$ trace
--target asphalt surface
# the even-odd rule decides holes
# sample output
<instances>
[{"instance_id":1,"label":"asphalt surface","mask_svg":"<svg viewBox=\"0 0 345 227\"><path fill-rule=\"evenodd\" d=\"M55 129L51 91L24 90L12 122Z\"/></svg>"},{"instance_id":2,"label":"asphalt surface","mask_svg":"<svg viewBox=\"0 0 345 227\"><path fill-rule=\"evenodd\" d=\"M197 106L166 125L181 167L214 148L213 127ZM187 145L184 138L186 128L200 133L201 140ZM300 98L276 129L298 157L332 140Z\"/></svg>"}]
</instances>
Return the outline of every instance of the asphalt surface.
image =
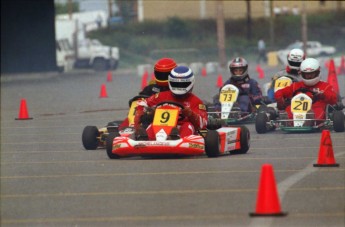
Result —
<instances>
[{"instance_id":1,"label":"asphalt surface","mask_svg":"<svg viewBox=\"0 0 345 227\"><path fill-rule=\"evenodd\" d=\"M335 159L340 166L322 168L313 166L317 161L320 145L321 133L299 134L288 134L280 131L264 134L257 134L253 124L247 125L251 133L251 147L247 154L239 155L228 155L211 159L206 156L176 159L167 159L129 158L117 160L109 160L104 150L87 151L82 147L81 138L82 130L87 124L102 127L109 121L126 118L129 99L137 94L142 83L134 71L115 71L112 76L112 81L108 83L106 73L95 73L91 71L65 74L41 74L2 76L1 83L1 226L338 226L345 226L345 133L331 132L331 136ZM266 191L271 199L280 202L282 212L288 212L285 217L250 217L249 213L255 212L261 168L265 164L271 164L276 182L268 184L278 187L278 198ZM218 74L204 76L198 76L194 91L203 99L210 101L212 96L217 92L216 84ZM14 120L18 117L20 101L23 97L26 101L29 114L32 120ZM259 80L260 84L269 81L269 76L278 68L264 68L267 75L264 79ZM343 97L345 90L345 76L338 76L339 86ZM100 98L100 84L105 84L108 98ZM256 75L254 69L250 69L250 75ZM228 78L228 74L224 74L223 79Z\"/></svg>"}]
</instances>

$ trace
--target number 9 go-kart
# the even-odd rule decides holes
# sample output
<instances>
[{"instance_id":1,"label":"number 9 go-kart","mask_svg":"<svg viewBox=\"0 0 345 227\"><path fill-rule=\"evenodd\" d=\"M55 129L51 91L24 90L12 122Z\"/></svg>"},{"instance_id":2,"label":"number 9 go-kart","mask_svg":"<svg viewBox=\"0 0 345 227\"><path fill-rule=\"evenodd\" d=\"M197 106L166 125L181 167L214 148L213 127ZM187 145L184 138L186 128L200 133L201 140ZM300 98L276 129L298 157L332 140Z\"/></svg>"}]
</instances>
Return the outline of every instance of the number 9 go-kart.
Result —
<instances>
[{"instance_id":1,"label":"number 9 go-kart","mask_svg":"<svg viewBox=\"0 0 345 227\"><path fill-rule=\"evenodd\" d=\"M287 113L284 111L275 111L272 107L264 109L258 113L256 119L255 123L256 133L262 134L279 128L283 131L288 132L312 132L319 131L322 129L332 129L336 132L344 132L344 113L340 110L338 110L332 106L328 106L325 111L326 111L326 119L322 120L313 118L313 113L310 112L312 106L313 100L307 95L303 93L300 93L292 97L291 104L291 110L293 117L292 119L288 119Z\"/></svg>"},{"instance_id":2,"label":"number 9 go-kart","mask_svg":"<svg viewBox=\"0 0 345 227\"><path fill-rule=\"evenodd\" d=\"M250 144L250 132L245 126L237 127L221 127L219 121L208 122L208 129L198 131L195 135L192 135L181 138L176 134L176 130L178 119L185 116L181 115L182 106L178 103L166 101L158 104L155 110L152 126L155 134L155 140L136 140L134 134L121 136L114 133L110 133L106 142L106 148L107 154L110 159L116 159L124 157L137 156L146 157L163 156L194 156L206 154L209 157L216 157L220 155L228 153L237 154L242 154L248 151Z\"/></svg>"},{"instance_id":3,"label":"number 9 go-kart","mask_svg":"<svg viewBox=\"0 0 345 227\"><path fill-rule=\"evenodd\" d=\"M134 131L133 124L134 126L134 121L135 109L137 105L136 101L144 99L149 96L143 95L139 95L132 98L129 102L130 108L127 117L129 126L124 128L119 131L118 127L123 121L117 121L109 122L107 126L98 129L96 126L87 126L83 129L82 136L82 141L83 145L86 150L94 150L98 148L105 148L106 144L106 140L110 132L114 133L119 136L121 135L126 136L132 134Z\"/></svg>"},{"instance_id":4,"label":"number 9 go-kart","mask_svg":"<svg viewBox=\"0 0 345 227\"><path fill-rule=\"evenodd\" d=\"M255 120L256 115L256 111L250 112L244 112L237 106L235 104L239 96L239 89L235 86L231 84L226 84L228 85L223 86L219 94L219 103L220 101L221 107L221 111L219 112L215 111L215 110L214 106L210 105L208 106L208 110L209 118L218 118L222 119L225 123L227 125L231 125L245 123L253 123ZM253 106L255 107L249 107L252 108L257 108L257 106Z\"/></svg>"}]
</instances>

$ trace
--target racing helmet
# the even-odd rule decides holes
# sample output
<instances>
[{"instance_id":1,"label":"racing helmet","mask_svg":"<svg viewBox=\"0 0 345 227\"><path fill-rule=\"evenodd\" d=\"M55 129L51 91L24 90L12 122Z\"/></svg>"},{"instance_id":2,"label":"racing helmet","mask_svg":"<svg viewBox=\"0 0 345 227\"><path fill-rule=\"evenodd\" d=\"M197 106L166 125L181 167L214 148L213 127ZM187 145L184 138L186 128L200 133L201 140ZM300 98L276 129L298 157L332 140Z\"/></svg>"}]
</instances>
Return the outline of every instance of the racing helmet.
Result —
<instances>
[{"instance_id":1,"label":"racing helmet","mask_svg":"<svg viewBox=\"0 0 345 227\"><path fill-rule=\"evenodd\" d=\"M295 49L290 50L287 56L287 61L289 68L293 69L294 70L299 70L300 68L301 62L305 59L305 55L303 51L304 50L298 49L297 48Z\"/></svg>"},{"instance_id":2,"label":"racing helmet","mask_svg":"<svg viewBox=\"0 0 345 227\"><path fill-rule=\"evenodd\" d=\"M247 61L243 58L242 57L238 57L234 59L230 62L230 63L229 67L231 75L231 79L232 78L237 81L243 80L248 74L248 65ZM236 69L243 69L243 72L240 74L235 74L234 70Z\"/></svg>"},{"instance_id":3,"label":"racing helmet","mask_svg":"<svg viewBox=\"0 0 345 227\"><path fill-rule=\"evenodd\" d=\"M302 80L306 86L313 86L319 82L320 80L320 66L319 61L313 58L308 58L303 61L302 62L300 68L300 73L302 77Z\"/></svg>"},{"instance_id":4,"label":"racing helmet","mask_svg":"<svg viewBox=\"0 0 345 227\"><path fill-rule=\"evenodd\" d=\"M171 70L177 66L176 62L173 59L169 58L163 58L159 60L158 60L155 65L154 68L155 80L157 85L162 86L168 86L168 77L170 73Z\"/></svg>"},{"instance_id":5,"label":"racing helmet","mask_svg":"<svg viewBox=\"0 0 345 227\"><path fill-rule=\"evenodd\" d=\"M171 91L175 96L179 97L183 97L190 93L192 90L195 82L195 78L193 72L189 67L183 66L178 66L172 70L171 71L168 78L169 87Z\"/></svg>"}]
</instances>

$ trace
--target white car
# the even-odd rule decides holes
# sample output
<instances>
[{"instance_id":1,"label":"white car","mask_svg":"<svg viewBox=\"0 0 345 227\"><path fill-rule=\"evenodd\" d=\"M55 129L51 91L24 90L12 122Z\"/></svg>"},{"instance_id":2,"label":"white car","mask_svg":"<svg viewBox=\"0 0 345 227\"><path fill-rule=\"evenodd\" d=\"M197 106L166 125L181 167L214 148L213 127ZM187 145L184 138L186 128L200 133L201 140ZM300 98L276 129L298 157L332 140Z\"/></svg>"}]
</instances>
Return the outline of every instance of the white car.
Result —
<instances>
[{"instance_id":1,"label":"white car","mask_svg":"<svg viewBox=\"0 0 345 227\"><path fill-rule=\"evenodd\" d=\"M307 41L306 57L310 57L327 56L332 55L336 52L336 48L332 46L326 46L317 41ZM297 42L291 44L284 49L282 50L277 51L277 54L279 61L285 65L287 64L287 56L290 50L295 49L295 48L303 50L303 42L299 41L295 41Z\"/></svg>"}]
</instances>

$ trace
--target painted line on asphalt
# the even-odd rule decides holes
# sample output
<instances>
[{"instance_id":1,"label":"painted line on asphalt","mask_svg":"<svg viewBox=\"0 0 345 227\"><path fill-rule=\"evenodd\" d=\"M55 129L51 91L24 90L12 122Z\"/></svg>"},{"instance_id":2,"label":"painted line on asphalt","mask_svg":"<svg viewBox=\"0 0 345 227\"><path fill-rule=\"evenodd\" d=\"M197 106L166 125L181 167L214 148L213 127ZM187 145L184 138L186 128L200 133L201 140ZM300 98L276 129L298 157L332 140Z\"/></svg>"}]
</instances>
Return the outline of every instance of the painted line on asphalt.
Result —
<instances>
[{"instance_id":1,"label":"painted line on asphalt","mask_svg":"<svg viewBox=\"0 0 345 227\"><path fill-rule=\"evenodd\" d=\"M259 170L230 170L220 171L196 171L164 172L149 172L121 173L116 173L82 174L70 174L48 175L34 175L12 176L1 176L0 179L4 180L9 179L19 179L40 178L57 178L80 177L112 177L135 176L153 176L176 175L182 175L215 174L223 174L246 173L259 173ZM298 172L302 169L286 169L284 170L275 170L276 173L281 173ZM345 172L345 169L341 168L330 169L332 170L326 169L328 170L324 172Z\"/></svg>"},{"instance_id":2,"label":"painted line on asphalt","mask_svg":"<svg viewBox=\"0 0 345 227\"><path fill-rule=\"evenodd\" d=\"M22 198L43 197L69 197L84 196L82 197L89 196L119 196L126 195L124 196L141 195L162 195L185 194L202 194L225 193L250 193L257 192L257 188L239 188L237 189L209 189L187 190L170 190L148 191L133 191L111 192L90 192L62 193L64 192L56 193L48 193L26 194L4 194L0 195L0 199ZM295 188L287 190L289 191L304 191L302 192L309 191L341 191L345 190L345 187L313 187L309 188Z\"/></svg>"},{"instance_id":3,"label":"painted line on asphalt","mask_svg":"<svg viewBox=\"0 0 345 227\"><path fill-rule=\"evenodd\" d=\"M146 216L122 216L114 217L115 216L108 217L88 217L82 218L78 217L64 218L44 218L22 219L2 219L2 223L7 224L45 224L68 223L72 223L74 224L79 222L84 223L99 223L104 222L108 224L111 222L129 222L152 221L173 221L196 220L221 220L238 219L245 220L249 215L240 213L236 214L232 213L218 214L211 214L207 214L189 215L188 214L178 215L168 215ZM305 213L291 214L290 216L298 218L307 218L312 217L316 218L333 217L343 217L345 213L341 212L335 212L331 213ZM133 223L129 223L127 224L133 225Z\"/></svg>"}]
</instances>

